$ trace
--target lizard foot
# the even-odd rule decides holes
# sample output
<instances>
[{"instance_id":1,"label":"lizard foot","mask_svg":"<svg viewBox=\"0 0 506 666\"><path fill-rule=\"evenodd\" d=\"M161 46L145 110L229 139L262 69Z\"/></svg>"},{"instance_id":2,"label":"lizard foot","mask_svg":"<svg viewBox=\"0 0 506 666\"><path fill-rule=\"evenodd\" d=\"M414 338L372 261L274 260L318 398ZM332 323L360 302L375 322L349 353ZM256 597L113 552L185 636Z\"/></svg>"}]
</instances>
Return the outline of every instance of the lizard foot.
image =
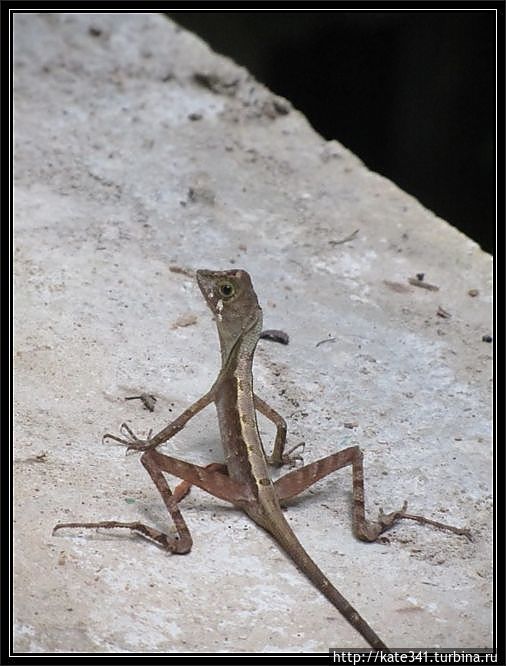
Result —
<instances>
[{"instance_id":1,"label":"lizard foot","mask_svg":"<svg viewBox=\"0 0 506 666\"><path fill-rule=\"evenodd\" d=\"M381 507L380 509L377 521L365 521L356 527L355 533L358 538L364 541L373 542L377 540L383 532L390 528L397 520L406 517L407 503L405 500L401 509L387 514L386 515Z\"/></svg>"},{"instance_id":2,"label":"lizard foot","mask_svg":"<svg viewBox=\"0 0 506 666\"><path fill-rule=\"evenodd\" d=\"M152 430L150 430L146 439L139 439L127 424L123 423L120 427L120 431L121 437L108 433L104 434L102 438L102 442L106 439L111 439L127 446L127 453L132 450L135 451L144 451L153 447L150 441Z\"/></svg>"},{"instance_id":3,"label":"lizard foot","mask_svg":"<svg viewBox=\"0 0 506 666\"><path fill-rule=\"evenodd\" d=\"M303 458L302 455L296 454L297 455L292 455L297 449L302 448L301 453L303 453L305 446L305 442L300 442L300 443L291 448L287 453L283 453L280 459L272 455L266 457L268 464L274 466L280 467L287 464L291 467L295 466L298 461L303 462Z\"/></svg>"},{"instance_id":4,"label":"lizard foot","mask_svg":"<svg viewBox=\"0 0 506 666\"><path fill-rule=\"evenodd\" d=\"M404 501L402 508L400 510L385 514L382 508L380 508L378 518L378 522L382 527L382 532L389 528L398 520L406 516L407 506L407 501Z\"/></svg>"},{"instance_id":5,"label":"lizard foot","mask_svg":"<svg viewBox=\"0 0 506 666\"><path fill-rule=\"evenodd\" d=\"M456 527L417 515L407 513L407 502L405 501L401 509L390 513L386 514L380 509L377 521L373 522L369 522L365 521L356 528L355 533L358 538L365 541L376 541L382 533L394 525L399 519L406 519L429 525L461 535L472 541L472 536L469 529ZM387 537L382 537L382 540L388 541Z\"/></svg>"}]
</instances>

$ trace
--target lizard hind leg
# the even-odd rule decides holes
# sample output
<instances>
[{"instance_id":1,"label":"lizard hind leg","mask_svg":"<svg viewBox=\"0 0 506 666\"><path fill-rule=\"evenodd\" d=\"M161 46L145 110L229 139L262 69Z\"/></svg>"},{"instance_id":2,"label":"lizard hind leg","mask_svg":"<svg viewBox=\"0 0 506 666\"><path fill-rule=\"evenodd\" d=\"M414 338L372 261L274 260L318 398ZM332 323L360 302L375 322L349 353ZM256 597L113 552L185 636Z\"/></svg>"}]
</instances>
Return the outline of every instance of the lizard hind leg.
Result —
<instances>
[{"instance_id":1,"label":"lizard hind leg","mask_svg":"<svg viewBox=\"0 0 506 666\"><path fill-rule=\"evenodd\" d=\"M53 535L58 529L71 528L78 528L93 529L106 528L110 529L115 528L120 528L129 529L142 535L161 546L169 552L177 554L186 554L191 550L192 544L191 534L186 530L187 534L181 533L179 537L172 538L157 529L144 524L138 521L128 522L110 520L108 521L86 522L79 522L59 523L54 526L53 531Z\"/></svg>"},{"instance_id":2,"label":"lizard hind leg","mask_svg":"<svg viewBox=\"0 0 506 666\"><path fill-rule=\"evenodd\" d=\"M185 521L178 507L177 501L177 494L181 500L189 491L177 493L173 495L167 482L162 474L144 465L162 496L165 505L171 516L177 531L177 536L172 537L154 528L137 521L131 522L122 522L113 520L92 522L81 522L59 523L53 528L53 533L60 529L67 528L105 528L109 529L116 528L128 529L142 535L161 546L168 551L175 554L187 554L192 548L192 538Z\"/></svg>"},{"instance_id":3,"label":"lizard hind leg","mask_svg":"<svg viewBox=\"0 0 506 666\"><path fill-rule=\"evenodd\" d=\"M383 532L391 527L400 519L408 519L440 528L471 538L469 530L455 527L420 516L406 513L407 503L405 502L400 510L385 514L381 508L377 521L368 521L365 516L363 460L363 454L358 446L354 446L335 453L288 473L276 481L274 485L280 501L289 499L297 495L327 475L344 467L352 465L353 499L353 530L357 538L366 541L376 541Z\"/></svg>"},{"instance_id":4,"label":"lizard hind leg","mask_svg":"<svg viewBox=\"0 0 506 666\"><path fill-rule=\"evenodd\" d=\"M175 501L179 503L180 501L190 493L193 484L188 481L181 481L174 490L173 495ZM218 471L224 474L228 473L226 465L221 463L211 463L205 467L206 470L211 471Z\"/></svg>"},{"instance_id":5,"label":"lizard hind leg","mask_svg":"<svg viewBox=\"0 0 506 666\"><path fill-rule=\"evenodd\" d=\"M189 552L192 546L192 541L190 533L178 506L178 502L187 495L192 485L196 485L217 497L235 504L245 504L250 499L243 491L242 485L232 480L223 471L224 465L216 463L203 467L161 454L155 449L149 449L141 457L141 461L156 486L173 521L177 531L177 537L171 537L156 529L139 522L123 522L111 520L107 521L60 523L53 528L53 532L65 528L123 528L132 530L159 544L171 553L182 554ZM163 475L163 471L184 480L176 487L174 495Z\"/></svg>"}]
</instances>

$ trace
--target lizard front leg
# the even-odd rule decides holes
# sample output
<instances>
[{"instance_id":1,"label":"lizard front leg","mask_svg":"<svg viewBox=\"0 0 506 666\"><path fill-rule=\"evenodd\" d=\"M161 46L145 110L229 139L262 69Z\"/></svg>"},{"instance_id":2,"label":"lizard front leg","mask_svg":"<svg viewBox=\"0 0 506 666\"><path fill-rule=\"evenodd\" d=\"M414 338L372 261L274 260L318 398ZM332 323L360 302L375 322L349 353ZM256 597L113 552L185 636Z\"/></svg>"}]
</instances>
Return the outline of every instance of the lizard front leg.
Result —
<instances>
[{"instance_id":1,"label":"lizard front leg","mask_svg":"<svg viewBox=\"0 0 506 666\"><path fill-rule=\"evenodd\" d=\"M300 443L292 447L286 454L284 451L286 445L287 427L285 419L267 403L255 394L254 399L255 408L275 425L276 429L276 436L271 456L267 456L267 462L271 465L278 467L290 463L303 460L300 455L290 455L298 448L304 448L305 443Z\"/></svg>"},{"instance_id":2,"label":"lizard front leg","mask_svg":"<svg viewBox=\"0 0 506 666\"><path fill-rule=\"evenodd\" d=\"M417 515L408 514L406 501L400 510L385 515L381 508L377 521L367 521L365 517L363 461L363 454L358 446L354 446L335 453L287 474L276 481L274 485L280 501L286 500L298 494L332 472L347 466L352 465L353 495L353 530L357 538L366 541L375 541L386 530L392 526L400 519L408 519L440 528L471 538L469 530L455 527Z\"/></svg>"},{"instance_id":3,"label":"lizard front leg","mask_svg":"<svg viewBox=\"0 0 506 666\"><path fill-rule=\"evenodd\" d=\"M123 423L120 429L121 434L126 433L124 437L120 437L106 432L102 439L111 439L127 446L127 450L147 451L156 447L167 441L180 431L190 419L210 404L215 399L215 391L212 389L195 402L164 428L151 438L150 433L145 441L137 437L127 424Z\"/></svg>"},{"instance_id":4,"label":"lizard front leg","mask_svg":"<svg viewBox=\"0 0 506 666\"><path fill-rule=\"evenodd\" d=\"M185 483L179 485L173 495L159 468L152 464L151 458L145 454L141 458L142 463L155 483L172 518L178 533L177 538L171 538L162 532L137 521L132 522L108 521L59 523L53 529L53 533L64 528L125 528L139 533L156 542L169 551L180 554L187 553L191 549L192 541L191 536L178 507L178 502L189 492L194 474L187 479L184 475L180 477L184 479ZM188 421L214 400L215 393L214 387L209 391L153 437L149 434L146 440L139 439L133 432L127 424L122 424L120 432L125 433L126 439L106 432L102 439L112 439L127 446L127 451L131 449L145 451L153 450L159 445L167 441L183 428ZM175 466L179 461L182 466L192 466L172 458Z\"/></svg>"}]
</instances>

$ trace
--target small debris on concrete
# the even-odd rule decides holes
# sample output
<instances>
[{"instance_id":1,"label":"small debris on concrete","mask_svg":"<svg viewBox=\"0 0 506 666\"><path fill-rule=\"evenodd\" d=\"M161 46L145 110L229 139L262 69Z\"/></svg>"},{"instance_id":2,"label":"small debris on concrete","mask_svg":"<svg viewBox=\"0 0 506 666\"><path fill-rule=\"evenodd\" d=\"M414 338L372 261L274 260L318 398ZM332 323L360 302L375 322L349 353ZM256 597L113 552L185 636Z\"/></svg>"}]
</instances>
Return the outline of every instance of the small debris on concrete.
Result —
<instances>
[{"instance_id":1,"label":"small debris on concrete","mask_svg":"<svg viewBox=\"0 0 506 666\"><path fill-rule=\"evenodd\" d=\"M195 271L188 269L176 265L172 265L170 266L169 267L169 271L173 273L185 275L192 278L192 280L195 276Z\"/></svg>"},{"instance_id":2,"label":"small debris on concrete","mask_svg":"<svg viewBox=\"0 0 506 666\"><path fill-rule=\"evenodd\" d=\"M340 240L332 240L328 241L329 244L333 246L346 243L347 242L352 241L358 235L359 231L359 229L354 230L352 233Z\"/></svg>"},{"instance_id":3,"label":"small debris on concrete","mask_svg":"<svg viewBox=\"0 0 506 666\"><path fill-rule=\"evenodd\" d=\"M444 318L446 319L451 318L452 315L450 313L440 306L438 306L438 309L436 313L438 317Z\"/></svg>"},{"instance_id":4,"label":"small debris on concrete","mask_svg":"<svg viewBox=\"0 0 506 666\"><path fill-rule=\"evenodd\" d=\"M153 413L157 399L155 395L144 393L137 396L133 396L125 397L125 400L134 400L139 399L143 404L144 408Z\"/></svg>"},{"instance_id":5,"label":"small debris on concrete","mask_svg":"<svg viewBox=\"0 0 506 666\"><path fill-rule=\"evenodd\" d=\"M315 347L318 347L323 344L329 342L335 342L337 338L333 337L328 337L330 338L323 339L316 343Z\"/></svg>"},{"instance_id":6,"label":"small debris on concrete","mask_svg":"<svg viewBox=\"0 0 506 666\"><path fill-rule=\"evenodd\" d=\"M187 327L196 324L198 320L196 315L192 314L185 314L178 317L171 327L173 330L178 328Z\"/></svg>"},{"instance_id":7,"label":"small debris on concrete","mask_svg":"<svg viewBox=\"0 0 506 666\"><path fill-rule=\"evenodd\" d=\"M397 293L408 293L411 291L409 287L402 283L385 280L383 280L383 282L388 288Z\"/></svg>"},{"instance_id":8,"label":"small debris on concrete","mask_svg":"<svg viewBox=\"0 0 506 666\"><path fill-rule=\"evenodd\" d=\"M419 273L416 277L412 277L408 278L408 281L411 285L423 288L430 291L438 291L439 287L435 285L428 283L424 281L424 273Z\"/></svg>"},{"instance_id":9,"label":"small debris on concrete","mask_svg":"<svg viewBox=\"0 0 506 666\"><path fill-rule=\"evenodd\" d=\"M280 330L270 329L261 332L260 337L262 339L266 339L286 345L290 344L289 343L289 338L288 334Z\"/></svg>"}]
</instances>

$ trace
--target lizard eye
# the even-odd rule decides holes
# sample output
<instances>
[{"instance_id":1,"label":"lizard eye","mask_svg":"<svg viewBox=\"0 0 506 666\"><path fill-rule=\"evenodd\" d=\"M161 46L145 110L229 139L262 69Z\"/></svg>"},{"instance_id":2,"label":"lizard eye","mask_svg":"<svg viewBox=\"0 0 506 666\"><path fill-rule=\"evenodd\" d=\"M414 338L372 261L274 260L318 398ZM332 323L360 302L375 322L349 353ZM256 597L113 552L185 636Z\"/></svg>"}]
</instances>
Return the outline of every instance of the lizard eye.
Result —
<instances>
[{"instance_id":1,"label":"lizard eye","mask_svg":"<svg viewBox=\"0 0 506 666\"><path fill-rule=\"evenodd\" d=\"M226 299L230 299L235 293L235 289L234 285L230 282L226 281L228 282L224 282L219 285L219 292L222 298Z\"/></svg>"}]
</instances>

